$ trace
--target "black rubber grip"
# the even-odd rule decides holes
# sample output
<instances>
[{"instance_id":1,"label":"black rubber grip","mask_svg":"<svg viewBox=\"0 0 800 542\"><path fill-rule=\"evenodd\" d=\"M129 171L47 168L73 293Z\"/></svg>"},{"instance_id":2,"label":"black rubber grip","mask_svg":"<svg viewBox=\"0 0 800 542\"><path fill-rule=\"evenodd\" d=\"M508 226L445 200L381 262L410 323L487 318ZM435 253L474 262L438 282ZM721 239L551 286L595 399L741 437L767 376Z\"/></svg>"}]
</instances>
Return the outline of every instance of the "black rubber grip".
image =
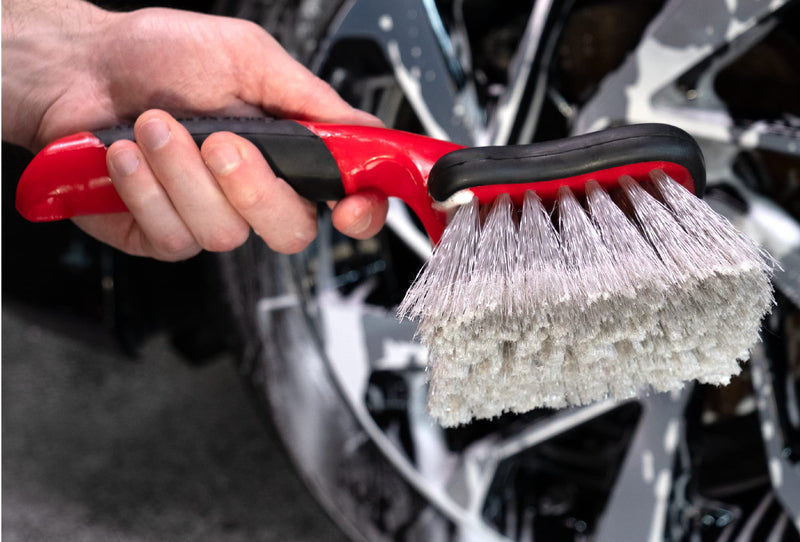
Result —
<instances>
[{"instance_id":1,"label":"black rubber grip","mask_svg":"<svg viewBox=\"0 0 800 542\"><path fill-rule=\"evenodd\" d=\"M338 200L344 197L345 193L339 168L322 139L297 122L289 120L279 120L263 118L199 118L180 121L187 129L199 147L211 133L225 131L232 132L251 141L261 152L277 176L283 179L295 189L301 196L314 201ZM133 126L123 126L95 132L96 136L107 146L115 141L123 139L134 140Z\"/></svg>"},{"instance_id":2,"label":"black rubber grip","mask_svg":"<svg viewBox=\"0 0 800 542\"><path fill-rule=\"evenodd\" d=\"M574 137L526 145L465 148L449 153L437 161L429 175L428 192L436 201L443 202L460 190L486 185L517 184L561 179L631 164L657 161L672 162L685 167L693 178L696 195L703 196L706 181L703 155L696 141L687 133L676 127L663 124L640 124L617 127Z\"/></svg>"}]
</instances>

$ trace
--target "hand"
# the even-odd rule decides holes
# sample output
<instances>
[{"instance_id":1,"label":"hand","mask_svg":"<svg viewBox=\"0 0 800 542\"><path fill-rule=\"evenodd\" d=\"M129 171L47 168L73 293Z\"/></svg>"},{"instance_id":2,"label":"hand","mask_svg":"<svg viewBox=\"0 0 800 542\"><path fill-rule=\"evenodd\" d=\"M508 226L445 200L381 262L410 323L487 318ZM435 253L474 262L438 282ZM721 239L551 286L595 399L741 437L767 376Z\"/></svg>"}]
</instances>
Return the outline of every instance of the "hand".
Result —
<instances>
[{"instance_id":1,"label":"hand","mask_svg":"<svg viewBox=\"0 0 800 542\"><path fill-rule=\"evenodd\" d=\"M3 138L36 150L61 135L134 121L137 142L119 141L108 150L109 174L131 213L82 217L74 221L92 236L131 254L174 260L188 258L203 249L214 251L230 250L246 241L252 227L272 249L288 253L300 251L316 236L316 208L274 175L262 156L249 141L229 133L212 134L199 150L182 126L158 107L175 115L274 116L329 122L380 125L378 119L350 107L327 85L295 61L261 27L245 21L167 9L146 9L129 13L110 13L83 2L66 2L67 7L29 8L22 1L3 2ZM376 192L345 197L333 206L333 223L341 232L359 238L371 237L382 227L387 208L386 197Z\"/></svg>"}]
</instances>

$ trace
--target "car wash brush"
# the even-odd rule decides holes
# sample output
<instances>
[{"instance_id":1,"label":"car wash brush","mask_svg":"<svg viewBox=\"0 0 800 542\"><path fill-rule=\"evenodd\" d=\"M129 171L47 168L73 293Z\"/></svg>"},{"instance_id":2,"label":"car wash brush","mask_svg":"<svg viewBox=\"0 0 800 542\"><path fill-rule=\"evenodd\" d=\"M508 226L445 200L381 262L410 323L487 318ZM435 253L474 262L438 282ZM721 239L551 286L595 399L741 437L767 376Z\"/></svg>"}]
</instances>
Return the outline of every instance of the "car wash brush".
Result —
<instances>
[{"instance_id":1,"label":"car wash brush","mask_svg":"<svg viewBox=\"0 0 800 542\"><path fill-rule=\"evenodd\" d=\"M401 199L413 209L436 246L399 308L399 315L418 321L418 337L429 348L429 411L442 425L451 426L506 413L584 404L607 398L625 398L649 391L676 390L690 380L726 385L759 337L760 320L772 304L771 259L701 200L705 179L702 156L694 139L675 127L651 124L626 126L557 141L517 146L469 148L396 130L261 119L203 119L183 123L198 143L214 131L231 130L255 142L275 172L309 200L325 201L370 188ZM17 196L17 209L30 220L55 220L83 214L125 211L125 206L112 187L105 164L106 146L117 139L134 137L129 127L94 133L81 133L56 141L37 155L21 178Z\"/></svg>"},{"instance_id":2,"label":"car wash brush","mask_svg":"<svg viewBox=\"0 0 800 542\"><path fill-rule=\"evenodd\" d=\"M669 127L642 124L517 150L514 172L502 177L513 184L491 187L501 192L490 202L468 192L486 189L477 179L512 165L494 162L498 155L491 149L473 149L451 153L434 166L458 189L451 197L470 201L459 206L429 261L425 265L399 308L401 315L419 320L419 338L430 350L429 410L444 426L456 425L509 412L580 405L607 398L625 399L642 392L676 390L689 380L718 385L727 384L758 339L761 319L772 303L771 259L699 198L705 177L700 151L688 135ZM458 169L484 163L487 171L474 171L468 180Z\"/></svg>"}]
</instances>

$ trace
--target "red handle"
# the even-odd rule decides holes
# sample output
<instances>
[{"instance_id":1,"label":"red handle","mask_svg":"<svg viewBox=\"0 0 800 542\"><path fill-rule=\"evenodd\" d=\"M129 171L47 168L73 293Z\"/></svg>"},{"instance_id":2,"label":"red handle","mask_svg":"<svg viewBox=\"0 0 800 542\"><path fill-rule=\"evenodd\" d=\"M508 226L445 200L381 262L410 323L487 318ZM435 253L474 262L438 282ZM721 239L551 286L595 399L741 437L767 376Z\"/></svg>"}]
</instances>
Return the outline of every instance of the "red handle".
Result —
<instances>
[{"instance_id":1,"label":"red handle","mask_svg":"<svg viewBox=\"0 0 800 542\"><path fill-rule=\"evenodd\" d=\"M389 129L315 123L271 122L261 119L221 119L186 123L198 143L211 131L229 128L232 121L251 130L244 136L257 144L275 170L301 194L312 199L331 199L330 190L315 190L315 164L311 158L332 160L341 178L331 182L329 170L324 172L325 185L339 184L344 187L344 194L352 194L365 189L377 190L406 202L419 217L434 243L438 241L446 223L445 214L433 208L433 203L427 192L427 179L433 164L443 155L462 146L410 133ZM59 220L84 215L123 212L128 211L112 185L106 165L106 144L95 134L84 132L57 140L38 153L22 175L17 192L17 209L26 219L37 222ZM314 151L300 150L294 142L307 143L309 138L324 143L309 147ZM301 179L294 178L293 168L298 162L309 174L298 175ZM129 132L117 130L114 137L131 137ZM300 135L289 124L303 131ZM286 171L281 171L281 158Z\"/></svg>"},{"instance_id":2,"label":"red handle","mask_svg":"<svg viewBox=\"0 0 800 542\"><path fill-rule=\"evenodd\" d=\"M84 132L62 138L50 144L37 154L28 166L20 179L16 196L17 210L27 219L36 222L52 221L84 215L123 212L128 210L115 190L109 177L105 159L106 147L93 133Z\"/></svg>"},{"instance_id":3,"label":"red handle","mask_svg":"<svg viewBox=\"0 0 800 542\"><path fill-rule=\"evenodd\" d=\"M435 208L427 188L428 177L435 162L447 153L464 147L457 144L403 131L368 127L359 127L306 122L300 122L307 128L322 139L339 167L346 193L350 194L367 188L381 191L388 196L396 197L404 201L420 219L432 241L437 244L447 223L446 213Z\"/></svg>"}]
</instances>

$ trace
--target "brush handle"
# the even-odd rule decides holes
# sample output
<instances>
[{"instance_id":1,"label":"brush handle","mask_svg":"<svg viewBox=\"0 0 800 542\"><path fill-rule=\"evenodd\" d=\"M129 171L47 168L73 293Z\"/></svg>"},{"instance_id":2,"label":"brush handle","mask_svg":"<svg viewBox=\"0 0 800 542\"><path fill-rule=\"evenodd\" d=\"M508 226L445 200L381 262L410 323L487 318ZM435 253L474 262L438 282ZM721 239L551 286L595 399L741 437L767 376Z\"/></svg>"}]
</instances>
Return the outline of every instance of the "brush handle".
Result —
<instances>
[{"instance_id":1,"label":"brush handle","mask_svg":"<svg viewBox=\"0 0 800 542\"><path fill-rule=\"evenodd\" d=\"M321 138L299 123L291 120L281 120L266 118L199 118L179 121L190 134L199 147L211 133L224 131L232 132L252 142L263 155L277 176L285 180L302 196L313 201L338 200L345 196L345 191L337 165ZM134 140L133 126L122 126L99 131L93 134L106 146L110 146L113 142L123 139Z\"/></svg>"},{"instance_id":2,"label":"brush handle","mask_svg":"<svg viewBox=\"0 0 800 542\"><path fill-rule=\"evenodd\" d=\"M84 132L57 140L38 153L21 177L17 192L17 208L23 216L32 221L48 221L89 214L100 214L127 210L110 182L105 157L107 147L118 140L134 140L133 126L120 126L92 133ZM315 201L338 200L345 196L345 190L337 164L321 138L296 121L259 118L200 118L180 121L199 146L214 132L227 131L235 133L252 142L264 156L276 175L287 181L300 195Z\"/></svg>"},{"instance_id":3,"label":"brush handle","mask_svg":"<svg viewBox=\"0 0 800 542\"><path fill-rule=\"evenodd\" d=\"M367 190L375 190L404 200L419 217L432 240L437 241L446 223L445 214L434 208L427 192L427 179L432 165L443 155L462 146L392 129L258 118L188 119L182 122L199 146L212 133L222 131L233 132L251 141L262 153L277 176L289 183L301 196L314 201L338 200L347 195ZM23 174L18 185L16 202L18 211L29 220L37 222L59 220L83 215L122 212L128 210L112 186L106 163L106 153L109 145L121 139L134 140L133 127L114 128L93 133L84 132L57 140L37 154Z\"/></svg>"}]
</instances>

